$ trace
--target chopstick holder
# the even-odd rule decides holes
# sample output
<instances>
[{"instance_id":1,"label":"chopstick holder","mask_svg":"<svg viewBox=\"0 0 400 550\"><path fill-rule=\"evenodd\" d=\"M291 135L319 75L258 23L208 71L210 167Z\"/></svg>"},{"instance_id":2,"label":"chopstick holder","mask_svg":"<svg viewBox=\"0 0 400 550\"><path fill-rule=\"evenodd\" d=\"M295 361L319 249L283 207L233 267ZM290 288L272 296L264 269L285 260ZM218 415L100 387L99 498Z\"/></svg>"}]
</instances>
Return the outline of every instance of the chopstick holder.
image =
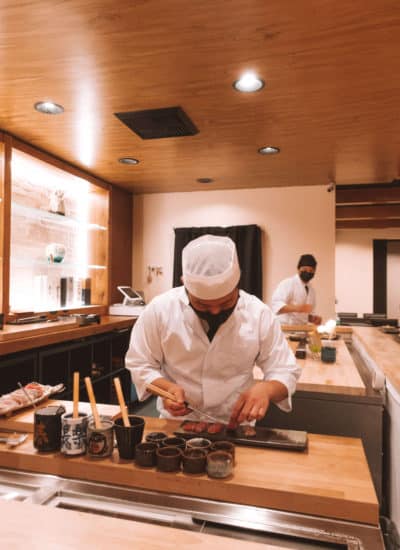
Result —
<instances>
[{"instance_id":1,"label":"chopstick holder","mask_svg":"<svg viewBox=\"0 0 400 550\"><path fill-rule=\"evenodd\" d=\"M121 411L122 418L124 426L129 428L130 424L127 411L125 402L122 390L120 380L120 379L116 377L113 379L119 404Z\"/></svg>"},{"instance_id":2,"label":"chopstick holder","mask_svg":"<svg viewBox=\"0 0 400 550\"><path fill-rule=\"evenodd\" d=\"M96 429L101 429L102 427L96 403L92 385L91 380L89 377L85 377L85 379L84 379L89 399Z\"/></svg>"}]
</instances>

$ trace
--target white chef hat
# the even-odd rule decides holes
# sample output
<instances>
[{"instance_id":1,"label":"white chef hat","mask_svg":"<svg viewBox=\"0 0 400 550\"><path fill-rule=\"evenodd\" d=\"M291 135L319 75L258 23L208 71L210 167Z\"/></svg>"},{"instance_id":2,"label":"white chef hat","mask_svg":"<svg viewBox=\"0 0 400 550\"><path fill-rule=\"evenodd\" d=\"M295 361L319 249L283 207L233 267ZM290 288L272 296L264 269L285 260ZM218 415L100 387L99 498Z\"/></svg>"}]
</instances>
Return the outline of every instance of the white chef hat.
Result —
<instances>
[{"instance_id":1,"label":"white chef hat","mask_svg":"<svg viewBox=\"0 0 400 550\"><path fill-rule=\"evenodd\" d=\"M183 283L187 290L196 297L205 300L210 300L222 298L231 292L238 284L240 277L240 271L235 243L228 237L205 235L189 242L184 248L182 252L182 263Z\"/></svg>"}]
</instances>

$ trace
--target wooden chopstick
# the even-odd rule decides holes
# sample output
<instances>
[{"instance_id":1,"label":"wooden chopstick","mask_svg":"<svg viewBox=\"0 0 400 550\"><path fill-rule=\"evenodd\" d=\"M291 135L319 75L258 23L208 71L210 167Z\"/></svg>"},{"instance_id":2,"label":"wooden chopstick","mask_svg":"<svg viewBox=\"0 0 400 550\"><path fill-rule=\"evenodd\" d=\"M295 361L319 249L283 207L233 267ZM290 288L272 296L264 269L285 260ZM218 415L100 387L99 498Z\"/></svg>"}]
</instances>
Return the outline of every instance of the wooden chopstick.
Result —
<instances>
[{"instance_id":1,"label":"wooden chopstick","mask_svg":"<svg viewBox=\"0 0 400 550\"><path fill-rule=\"evenodd\" d=\"M125 427L129 427L130 425L126 406L121 386L120 379L116 377L113 379L119 404L121 411L121 412L123 423Z\"/></svg>"},{"instance_id":2,"label":"wooden chopstick","mask_svg":"<svg viewBox=\"0 0 400 550\"><path fill-rule=\"evenodd\" d=\"M76 419L79 417L78 406L79 408L79 384L80 376L79 371L75 371L73 377L73 418Z\"/></svg>"},{"instance_id":3,"label":"wooden chopstick","mask_svg":"<svg viewBox=\"0 0 400 550\"><path fill-rule=\"evenodd\" d=\"M147 384L146 389L150 392L161 397L167 398L175 402L179 402L175 396L167 391L160 388L159 387L152 384Z\"/></svg>"},{"instance_id":4,"label":"wooden chopstick","mask_svg":"<svg viewBox=\"0 0 400 550\"><path fill-rule=\"evenodd\" d=\"M84 379L89 399L96 429L101 429L102 427L96 403L92 385L90 377L85 377L85 379Z\"/></svg>"}]
</instances>

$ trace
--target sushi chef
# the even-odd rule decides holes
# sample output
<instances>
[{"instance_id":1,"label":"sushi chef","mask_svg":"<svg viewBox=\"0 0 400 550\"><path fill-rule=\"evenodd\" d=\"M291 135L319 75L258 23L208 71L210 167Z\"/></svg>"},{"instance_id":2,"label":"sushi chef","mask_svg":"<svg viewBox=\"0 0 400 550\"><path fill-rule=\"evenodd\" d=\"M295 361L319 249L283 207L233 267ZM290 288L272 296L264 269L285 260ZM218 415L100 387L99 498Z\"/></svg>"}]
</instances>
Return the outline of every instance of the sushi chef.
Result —
<instances>
[{"instance_id":1,"label":"sushi chef","mask_svg":"<svg viewBox=\"0 0 400 550\"><path fill-rule=\"evenodd\" d=\"M256 297L239 289L240 271L235 243L228 237L205 235L188 243L182 253L182 286L171 289L156 297L150 302L133 327L129 349L126 356L126 366L130 370L140 401L149 395L146 386L151 383L173 394L179 402L158 398L157 406L161 417L198 420L198 416L186 405L185 401L215 417L221 422L246 423L262 418L272 402L285 411L291 411L291 397L295 390L300 370L281 330L279 323L268 306ZM253 366L258 366L263 374L263 380L254 381Z\"/></svg>"},{"instance_id":2,"label":"sushi chef","mask_svg":"<svg viewBox=\"0 0 400 550\"><path fill-rule=\"evenodd\" d=\"M300 256L297 266L297 274L281 281L273 293L271 307L273 311L278 317L281 324L296 324L303 325L309 322L313 323L317 325L321 324L321 317L315 314L316 300L315 290L309 282L314 278L317 266L317 262L315 258L312 254L304 254Z\"/></svg>"}]
</instances>

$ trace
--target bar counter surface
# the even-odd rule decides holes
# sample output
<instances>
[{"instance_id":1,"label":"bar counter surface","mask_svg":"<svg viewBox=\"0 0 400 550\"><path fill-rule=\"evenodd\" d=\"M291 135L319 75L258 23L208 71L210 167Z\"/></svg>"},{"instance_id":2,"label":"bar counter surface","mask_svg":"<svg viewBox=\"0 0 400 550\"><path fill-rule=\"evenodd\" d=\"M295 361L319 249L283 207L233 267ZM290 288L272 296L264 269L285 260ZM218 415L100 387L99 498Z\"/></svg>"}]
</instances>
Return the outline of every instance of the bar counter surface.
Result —
<instances>
[{"instance_id":1,"label":"bar counter surface","mask_svg":"<svg viewBox=\"0 0 400 550\"><path fill-rule=\"evenodd\" d=\"M132 327L136 320L134 317L101 315L99 324L95 323L80 327L75 317L69 317L64 320L49 322L35 323L24 325L5 325L0 332L0 356L30 349L82 338L115 330Z\"/></svg>"},{"instance_id":2,"label":"bar counter surface","mask_svg":"<svg viewBox=\"0 0 400 550\"><path fill-rule=\"evenodd\" d=\"M217 548L221 550L243 550L244 541L197 532L114 518L96 516L74 511L43 507L25 503L0 501L0 515L2 519L1 540L2 547L9 550L24 549L28 547L32 550L75 550L95 548L99 550L109 550L114 547L120 550L151 550L185 548ZM246 541L245 542L246 550L285 550L286 547Z\"/></svg>"},{"instance_id":3,"label":"bar counter surface","mask_svg":"<svg viewBox=\"0 0 400 550\"><path fill-rule=\"evenodd\" d=\"M377 328L373 327L353 327L353 338L357 338L371 359L375 362L376 366L380 369L400 394L400 340L396 342L391 334L386 334Z\"/></svg>"},{"instance_id":4,"label":"bar counter surface","mask_svg":"<svg viewBox=\"0 0 400 550\"><path fill-rule=\"evenodd\" d=\"M76 479L106 483L155 491L247 505L357 522L378 526L378 503L360 439L309 434L309 444L307 452L298 452L237 446L237 463L232 476L225 480L209 479L207 475L191 476L181 473L172 474L137 467L130 461L120 460L116 449L111 459L92 459L88 456L67 458L58 453L39 453L34 449L31 434L23 444L13 449L0 446L0 467L50 474ZM181 424L177 421L145 417L145 432L161 431L171 434Z\"/></svg>"}]
</instances>

